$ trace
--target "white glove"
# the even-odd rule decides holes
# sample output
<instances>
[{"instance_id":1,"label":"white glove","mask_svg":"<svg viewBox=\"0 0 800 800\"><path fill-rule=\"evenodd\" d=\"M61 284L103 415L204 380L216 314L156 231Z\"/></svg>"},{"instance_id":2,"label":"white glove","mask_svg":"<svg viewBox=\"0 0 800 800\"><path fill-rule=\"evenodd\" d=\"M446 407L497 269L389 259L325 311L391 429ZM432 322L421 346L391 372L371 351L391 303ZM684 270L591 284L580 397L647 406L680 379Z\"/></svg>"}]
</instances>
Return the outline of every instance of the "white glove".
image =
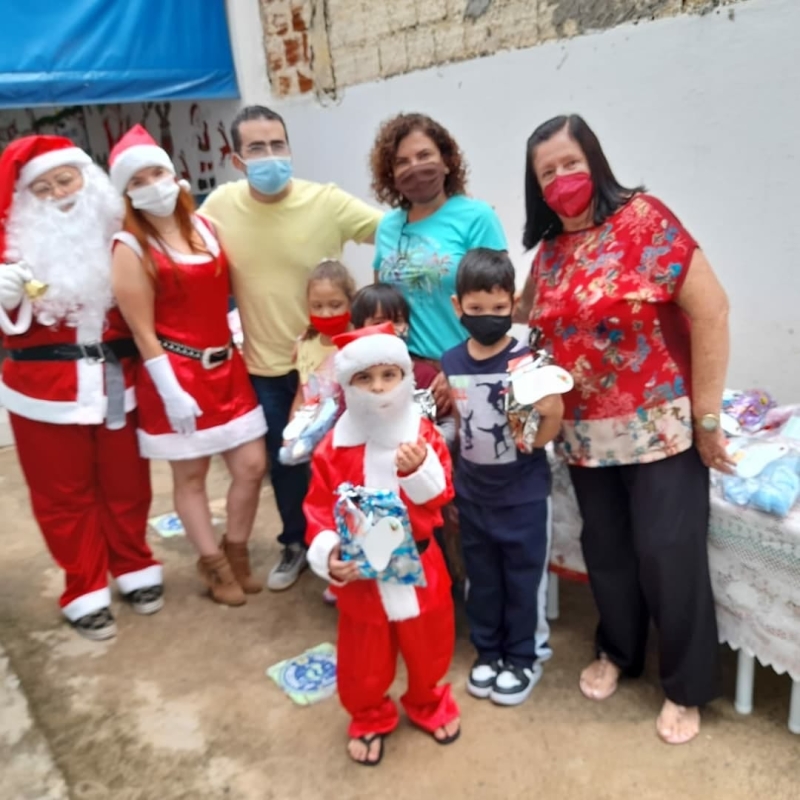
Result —
<instances>
[{"instance_id":1,"label":"white glove","mask_svg":"<svg viewBox=\"0 0 800 800\"><path fill-rule=\"evenodd\" d=\"M181 434L190 434L196 431L196 417L202 416L202 411L194 398L188 393L182 389L176 377L166 354L144 361L144 363L164 404L167 416L174 431Z\"/></svg>"},{"instance_id":2,"label":"white glove","mask_svg":"<svg viewBox=\"0 0 800 800\"><path fill-rule=\"evenodd\" d=\"M24 293L24 284L33 278L31 271L24 263L12 263L10 264L0 264L0 304L7 311L15 309L21 304Z\"/></svg>"}]
</instances>

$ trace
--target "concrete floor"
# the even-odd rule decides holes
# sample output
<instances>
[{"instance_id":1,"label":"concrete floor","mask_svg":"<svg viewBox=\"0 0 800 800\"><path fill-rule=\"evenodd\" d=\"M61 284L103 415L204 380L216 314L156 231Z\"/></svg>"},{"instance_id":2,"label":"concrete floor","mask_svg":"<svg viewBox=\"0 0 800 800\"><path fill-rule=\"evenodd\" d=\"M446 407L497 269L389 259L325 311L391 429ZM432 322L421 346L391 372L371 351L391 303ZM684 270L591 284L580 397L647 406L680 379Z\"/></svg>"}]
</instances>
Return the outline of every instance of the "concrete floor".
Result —
<instances>
[{"instance_id":1,"label":"concrete floor","mask_svg":"<svg viewBox=\"0 0 800 800\"><path fill-rule=\"evenodd\" d=\"M463 737L447 749L405 724L387 741L384 763L374 771L354 766L344 755L346 716L334 698L306 709L293 705L264 674L266 667L316 644L335 640L336 612L321 603L322 583L309 573L287 594L260 594L240 610L217 607L202 595L187 541L152 537L153 547L166 566L167 608L152 618L140 618L118 605L119 637L111 643L91 643L77 637L60 621L56 601L62 584L32 521L13 449L0 451L0 517L3 521L0 566L0 643L21 683L36 731L0 724L0 800L23 800L64 796L49 768L48 749L74 800L267 800L398 797L419 800L532 798L679 800L756 797L783 800L800 797L800 740L785 729L790 681L758 669L754 715L740 718L732 708L734 656L725 650L726 696L707 709L702 736L689 746L670 748L657 740L653 723L661 702L651 663L647 679L626 684L604 705L586 702L577 691L577 677L590 652L594 612L586 586L563 584L561 617L551 634L555 655L530 701L513 710L470 699L462 687L472 656L462 620L452 676L463 713ZM276 513L266 488L253 543L255 567L263 577L276 556ZM160 464L154 468L154 514L171 510L169 472ZM44 783L12 784L13 776L24 774L38 753ZM226 481L220 464L214 466L211 497L223 498ZM0 692L0 709L6 721L14 699L4 704Z\"/></svg>"}]
</instances>

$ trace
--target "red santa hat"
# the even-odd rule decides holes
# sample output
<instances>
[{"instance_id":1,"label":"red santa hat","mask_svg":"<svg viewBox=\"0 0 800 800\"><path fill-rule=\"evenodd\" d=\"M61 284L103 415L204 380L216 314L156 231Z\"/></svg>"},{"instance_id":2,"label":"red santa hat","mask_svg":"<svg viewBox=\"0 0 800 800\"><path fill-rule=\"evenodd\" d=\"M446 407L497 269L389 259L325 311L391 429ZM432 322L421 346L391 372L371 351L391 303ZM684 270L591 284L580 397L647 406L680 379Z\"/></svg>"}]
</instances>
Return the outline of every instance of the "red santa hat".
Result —
<instances>
[{"instance_id":1,"label":"red santa hat","mask_svg":"<svg viewBox=\"0 0 800 800\"><path fill-rule=\"evenodd\" d=\"M394 327L390 321L381 324L363 328L335 336L331 339L338 349L335 359L335 370L337 382L344 387L348 386L354 375L376 365L395 365L401 368L406 376L411 373L412 363L406 344L394 332Z\"/></svg>"},{"instance_id":2,"label":"red santa hat","mask_svg":"<svg viewBox=\"0 0 800 800\"><path fill-rule=\"evenodd\" d=\"M162 167L174 175L175 169L170 157L164 149L160 147L145 128L137 124L126 133L117 143L111 151L109 158L109 174L114 187L123 195L128 183L135 173L144 168L156 166Z\"/></svg>"},{"instance_id":3,"label":"red santa hat","mask_svg":"<svg viewBox=\"0 0 800 800\"><path fill-rule=\"evenodd\" d=\"M9 143L0 157L0 261L5 254L5 222L12 203L15 190L27 187L49 170L63 166L72 166L81 167L92 163L89 155L65 137L48 135L33 135L19 138Z\"/></svg>"}]
</instances>

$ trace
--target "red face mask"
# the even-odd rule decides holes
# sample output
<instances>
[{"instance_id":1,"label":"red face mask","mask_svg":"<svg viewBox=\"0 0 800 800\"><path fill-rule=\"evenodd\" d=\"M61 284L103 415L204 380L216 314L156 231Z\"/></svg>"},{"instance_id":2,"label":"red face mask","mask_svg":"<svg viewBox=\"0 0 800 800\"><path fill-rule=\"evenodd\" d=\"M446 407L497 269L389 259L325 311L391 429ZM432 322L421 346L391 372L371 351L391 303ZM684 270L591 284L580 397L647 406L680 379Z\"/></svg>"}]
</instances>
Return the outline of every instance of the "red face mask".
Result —
<instances>
[{"instance_id":1,"label":"red face mask","mask_svg":"<svg viewBox=\"0 0 800 800\"><path fill-rule=\"evenodd\" d=\"M594 194L594 186L591 174L584 172L557 176L544 190L543 194L546 203L555 213L564 218L572 218L579 217L588 209Z\"/></svg>"},{"instance_id":2,"label":"red face mask","mask_svg":"<svg viewBox=\"0 0 800 800\"><path fill-rule=\"evenodd\" d=\"M321 334L330 337L345 333L348 329L351 319L351 314L349 310L347 312L334 316L325 317L313 315L310 315L310 322L313 328Z\"/></svg>"}]
</instances>

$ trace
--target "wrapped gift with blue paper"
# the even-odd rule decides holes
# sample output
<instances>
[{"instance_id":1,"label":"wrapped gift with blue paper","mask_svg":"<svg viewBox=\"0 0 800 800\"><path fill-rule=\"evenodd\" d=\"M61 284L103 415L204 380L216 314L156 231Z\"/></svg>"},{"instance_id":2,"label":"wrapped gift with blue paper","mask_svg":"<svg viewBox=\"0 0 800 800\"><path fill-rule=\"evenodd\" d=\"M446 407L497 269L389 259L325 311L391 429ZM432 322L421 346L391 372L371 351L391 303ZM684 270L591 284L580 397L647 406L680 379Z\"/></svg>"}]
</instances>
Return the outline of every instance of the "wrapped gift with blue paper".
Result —
<instances>
[{"instance_id":1,"label":"wrapped gift with blue paper","mask_svg":"<svg viewBox=\"0 0 800 800\"><path fill-rule=\"evenodd\" d=\"M362 578L379 580L397 584L424 587L426 583L425 576L418 551L412 534L407 509L396 492L357 487L350 483L344 483L338 489L334 512L337 531L341 540L342 560L357 562Z\"/></svg>"},{"instance_id":2,"label":"wrapped gift with blue paper","mask_svg":"<svg viewBox=\"0 0 800 800\"><path fill-rule=\"evenodd\" d=\"M339 415L339 405L337 397L329 396L315 402L302 405L284 429L283 434L284 443L279 452L279 459L282 464L289 466L309 462L314 449L333 427Z\"/></svg>"}]
</instances>

